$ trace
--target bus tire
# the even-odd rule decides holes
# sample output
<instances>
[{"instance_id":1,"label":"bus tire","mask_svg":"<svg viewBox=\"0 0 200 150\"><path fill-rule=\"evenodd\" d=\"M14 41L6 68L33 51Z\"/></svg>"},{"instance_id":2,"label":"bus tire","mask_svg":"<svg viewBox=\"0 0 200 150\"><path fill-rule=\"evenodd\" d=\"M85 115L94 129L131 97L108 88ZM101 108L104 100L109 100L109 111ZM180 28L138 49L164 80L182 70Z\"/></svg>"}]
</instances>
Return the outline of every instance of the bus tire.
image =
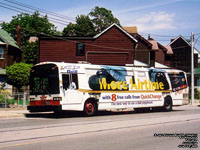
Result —
<instances>
[{"instance_id":1,"label":"bus tire","mask_svg":"<svg viewBox=\"0 0 200 150\"><path fill-rule=\"evenodd\" d=\"M84 112L85 116L93 116L97 113L98 109L97 106L97 102L95 100L91 99L90 99L86 101L84 105Z\"/></svg>"},{"instance_id":2,"label":"bus tire","mask_svg":"<svg viewBox=\"0 0 200 150\"><path fill-rule=\"evenodd\" d=\"M166 96L168 97L165 97L164 102L163 111L168 112L172 111L172 105L173 107L172 98L170 96Z\"/></svg>"}]
</instances>

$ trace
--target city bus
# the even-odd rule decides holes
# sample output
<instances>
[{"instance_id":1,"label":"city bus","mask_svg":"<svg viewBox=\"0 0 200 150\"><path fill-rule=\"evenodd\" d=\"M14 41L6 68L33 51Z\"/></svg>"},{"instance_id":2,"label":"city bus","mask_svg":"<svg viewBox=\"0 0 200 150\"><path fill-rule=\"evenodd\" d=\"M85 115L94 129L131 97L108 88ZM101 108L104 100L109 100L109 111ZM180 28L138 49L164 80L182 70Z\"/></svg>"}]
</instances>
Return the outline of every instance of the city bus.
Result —
<instances>
[{"instance_id":1,"label":"city bus","mask_svg":"<svg viewBox=\"0 0 200 150\"><path fill-rule=\"evenodd\" d=\"M31 112L49 111L60 112L63 110L78 111L83 111L86 116L93 116L99 111L119 109L129 109L140 110L156 108L160 108L165 111L171 111L173 106L178 106L186 104L188 101L188 90L186 74L183 71L174 69L163 69L120 66L98 65L83 63L75 63L53 62L42 62L32 67L30 73L30 105L26 108Z\"/></svg>"}]
</instances>

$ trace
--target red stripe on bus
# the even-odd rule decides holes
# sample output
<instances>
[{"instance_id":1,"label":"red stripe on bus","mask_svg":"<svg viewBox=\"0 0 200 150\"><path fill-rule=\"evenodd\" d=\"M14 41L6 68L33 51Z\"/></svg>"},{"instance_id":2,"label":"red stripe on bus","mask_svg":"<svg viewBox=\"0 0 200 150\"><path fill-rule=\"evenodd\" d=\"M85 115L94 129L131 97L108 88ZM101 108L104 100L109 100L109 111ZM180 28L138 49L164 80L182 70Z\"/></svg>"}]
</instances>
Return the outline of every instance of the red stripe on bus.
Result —
<instances>
[{"instance_id":1,"label":"red stripe on bus","mask_svg":"<svg viewBox=\"0 0 200 150\"><path fill-rule=\"evenodd\" d=\"M30 106L38 106L51 105L60 105L60 101L46 100L38 100L34 101L30 101Z\"/></svg>"}]
</instances>

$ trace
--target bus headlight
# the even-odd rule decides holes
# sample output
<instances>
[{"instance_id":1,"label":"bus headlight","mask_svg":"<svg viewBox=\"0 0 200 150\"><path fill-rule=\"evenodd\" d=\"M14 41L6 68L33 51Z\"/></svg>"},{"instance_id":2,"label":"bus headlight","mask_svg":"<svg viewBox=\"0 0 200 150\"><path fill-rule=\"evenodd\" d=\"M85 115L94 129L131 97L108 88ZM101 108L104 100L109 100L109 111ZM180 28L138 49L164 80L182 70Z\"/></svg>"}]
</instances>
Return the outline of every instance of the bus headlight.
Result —
<instances>
[{"instance_id":1,"label":"bus headlight","mask_svg":"<svg viewBox=\"0 0 200 150\"><path fill-rule=\"evenodd\" d=\"M53 100L56 101L61 101L62 99L62 97L53 97Z\"/></svg>"}]
</instances>

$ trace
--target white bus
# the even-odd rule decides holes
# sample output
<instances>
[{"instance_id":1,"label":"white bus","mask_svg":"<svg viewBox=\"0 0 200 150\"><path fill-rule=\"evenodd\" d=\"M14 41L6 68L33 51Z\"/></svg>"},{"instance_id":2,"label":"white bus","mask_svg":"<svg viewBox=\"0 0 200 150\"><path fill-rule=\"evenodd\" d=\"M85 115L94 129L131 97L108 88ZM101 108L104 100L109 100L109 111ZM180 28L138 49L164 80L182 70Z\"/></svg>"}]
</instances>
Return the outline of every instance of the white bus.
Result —
<instances>
[{"instance_id":1,"label":"white bus","mask_svg":"<svg viewBox=\"0 0 200 150\"><path fill-rule=\"evenodd\" d=\"M70 63L44 62L32 67L30 75L30 104L27 109L31 112L48 111L58 112L63 110L82 111L87 115L90 116L94 115L98 110L107 110L120 109L133 108L136 110L155 108L161 108L166 111L171 111L173 106L179 106L187 103L188 97L188 91L186 75L183 71L170 69L162 69L148 68L132 67L118 66L96 65L88 64Z\"/></svg>"}]
</instances>

